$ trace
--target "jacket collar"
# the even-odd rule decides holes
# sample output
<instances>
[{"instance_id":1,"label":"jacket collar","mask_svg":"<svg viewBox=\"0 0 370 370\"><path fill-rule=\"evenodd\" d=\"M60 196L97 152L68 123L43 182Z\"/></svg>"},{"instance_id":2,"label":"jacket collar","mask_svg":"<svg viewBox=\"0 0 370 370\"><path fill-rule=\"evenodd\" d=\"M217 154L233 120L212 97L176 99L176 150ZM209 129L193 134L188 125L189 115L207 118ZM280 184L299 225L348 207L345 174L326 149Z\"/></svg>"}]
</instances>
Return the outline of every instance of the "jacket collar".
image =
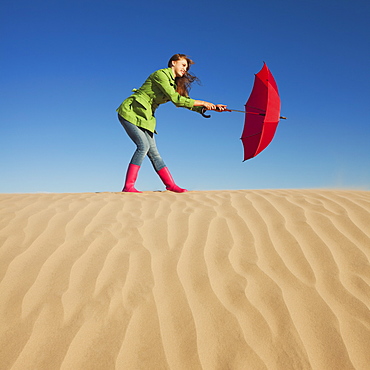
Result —
<instances>
[{"instance_id":1,"label":"jacket collar","mask_svg":"<svg viewBox=\"0 0 370 370\"><path fill-rule=\"evenodd\" d=\"M175 78L174 73L171 67L168 67L167 69L172 79L175 81Z\"/></svg>"}]
</instances>

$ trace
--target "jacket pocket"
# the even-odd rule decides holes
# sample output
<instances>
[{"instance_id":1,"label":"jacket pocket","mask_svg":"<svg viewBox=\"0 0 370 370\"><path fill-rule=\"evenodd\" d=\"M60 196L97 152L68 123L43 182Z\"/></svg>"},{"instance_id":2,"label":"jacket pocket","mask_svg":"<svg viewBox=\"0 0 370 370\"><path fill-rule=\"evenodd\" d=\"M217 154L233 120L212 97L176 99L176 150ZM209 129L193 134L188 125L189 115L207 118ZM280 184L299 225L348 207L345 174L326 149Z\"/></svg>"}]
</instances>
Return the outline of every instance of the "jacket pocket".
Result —
<instances>
[{"instance_id":1,"label":"jacket pocket","mask_svg":"<svg viewBox=\"0 0 370 370\"><path fill-rule=\"evenodd\" d=\"M139 95L134 95L133 98L132 107L135 113L139 116L148 120L152 118L152 113L151 106L148 101L147 101L142 97Z\"/></svg>"}]
</instances>

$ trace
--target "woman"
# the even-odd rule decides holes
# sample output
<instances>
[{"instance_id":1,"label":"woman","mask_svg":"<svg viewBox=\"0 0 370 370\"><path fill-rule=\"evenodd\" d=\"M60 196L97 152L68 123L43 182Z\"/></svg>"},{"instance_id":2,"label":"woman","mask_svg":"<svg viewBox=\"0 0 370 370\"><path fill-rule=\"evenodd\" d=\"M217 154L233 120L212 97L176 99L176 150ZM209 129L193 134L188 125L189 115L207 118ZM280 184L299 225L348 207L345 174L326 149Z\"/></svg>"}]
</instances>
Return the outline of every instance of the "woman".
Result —
<instances>
[{"instance_id":1,"label":"woman","mask_svg":"<svg viewBox=\"0 0 370 370\"><path fill-rule=\"evenodd\" d=\"M156 124L156 120L154 116L155 110L159 105L170 101L178 107L183 107L200 113L204 110L213 110L222 111L226 110L226 105L219 104L217 105L203 101L191 99L188 95L191 84L198 79L187 71L194 62L187 56L183 54L174 54L168 62L168 68L159 70L151 74L139 89L133 89L134 93L130 96L121 104L117 110L119 120L129 136L133 141L137 147L129 164L124 185L123 192L141 192L135 189L135 184L140 167L147 154L155 170L168 190L179 193L188 191L176 185L168 169L160 155L157 149L154 136Z\"/></svg>"}]
</instances>

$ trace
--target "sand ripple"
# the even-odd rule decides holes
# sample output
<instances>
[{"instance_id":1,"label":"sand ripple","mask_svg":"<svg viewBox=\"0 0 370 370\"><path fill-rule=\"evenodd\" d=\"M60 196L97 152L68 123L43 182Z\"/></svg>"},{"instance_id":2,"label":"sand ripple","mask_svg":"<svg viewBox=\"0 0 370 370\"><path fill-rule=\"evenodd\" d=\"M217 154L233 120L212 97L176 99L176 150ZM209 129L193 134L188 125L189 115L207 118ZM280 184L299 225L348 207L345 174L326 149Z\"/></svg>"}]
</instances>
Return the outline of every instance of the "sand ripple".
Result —
<instances>
[{"instance_id":1,"label":"sand ripple","mask_svg":"<svg viewBox=\"0 0 370 370\"><path fill-rule=\"evenodd\" d=\"M185 369L368 369L370 362L370 263L370 191L297 190L242 190L177 193L171 192L134 194L109 193L57 194L1 194L0 201L0 369Z\"/></svg>"}]
</instances>

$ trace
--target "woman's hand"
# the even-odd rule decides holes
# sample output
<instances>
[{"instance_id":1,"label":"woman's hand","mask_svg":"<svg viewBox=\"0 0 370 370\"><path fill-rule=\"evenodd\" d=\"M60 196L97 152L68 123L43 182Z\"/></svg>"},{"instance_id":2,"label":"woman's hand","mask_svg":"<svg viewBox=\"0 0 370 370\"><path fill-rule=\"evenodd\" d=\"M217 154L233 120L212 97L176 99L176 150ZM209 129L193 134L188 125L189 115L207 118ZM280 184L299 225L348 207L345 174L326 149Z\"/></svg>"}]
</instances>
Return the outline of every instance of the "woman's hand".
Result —
<instances>
[{"instance_id":1,"label":"woman's hand","mask_svg":"<svg viewBox=\"0 0 370 370\"><path fill-rule=\"evenodd\" d=\"M202 104L201 104L205 109L210 110L214 110L216 109L216 105L212 103L208 102L202 101Z\"/></svg>"},{"instance_id":2,"label":"woman's hand","mask_svg":"<svg viewBox=\"0 0 370 370\"><path fill-rule=\"evenodd\" d=\"M219 104L217 104L215 109L213 110L220 112L225 111L229 111L229 112L231 111L227 109L227 105Z\"/></svg>"},{"instance_id":3,"label":"woman's hand","mask_svg":"<svg viewBox=\"0 0 370 370\"><path fill-rule=\"evenodd\" d=\"M203 105L207 110L211 110L220 112L227 111L231 111L227 109L227 105L222 104L218 104L216 105L212 103L202 102L204 103Z\"/></svg>"},{"instance_id":4,"label":"woman's hand","mask_svg":"<svg viewBox=\"0 0 370 370\"><path fill-rule=\"evenodd\" d=\"M228 106L221 104L219 104L215 105L215 104L208 102L203 101L195 100L194 106L202 106L207 110L212 110L221 112L224 111L229 111L226 107Z\"/></svg>"}]
</instances>

